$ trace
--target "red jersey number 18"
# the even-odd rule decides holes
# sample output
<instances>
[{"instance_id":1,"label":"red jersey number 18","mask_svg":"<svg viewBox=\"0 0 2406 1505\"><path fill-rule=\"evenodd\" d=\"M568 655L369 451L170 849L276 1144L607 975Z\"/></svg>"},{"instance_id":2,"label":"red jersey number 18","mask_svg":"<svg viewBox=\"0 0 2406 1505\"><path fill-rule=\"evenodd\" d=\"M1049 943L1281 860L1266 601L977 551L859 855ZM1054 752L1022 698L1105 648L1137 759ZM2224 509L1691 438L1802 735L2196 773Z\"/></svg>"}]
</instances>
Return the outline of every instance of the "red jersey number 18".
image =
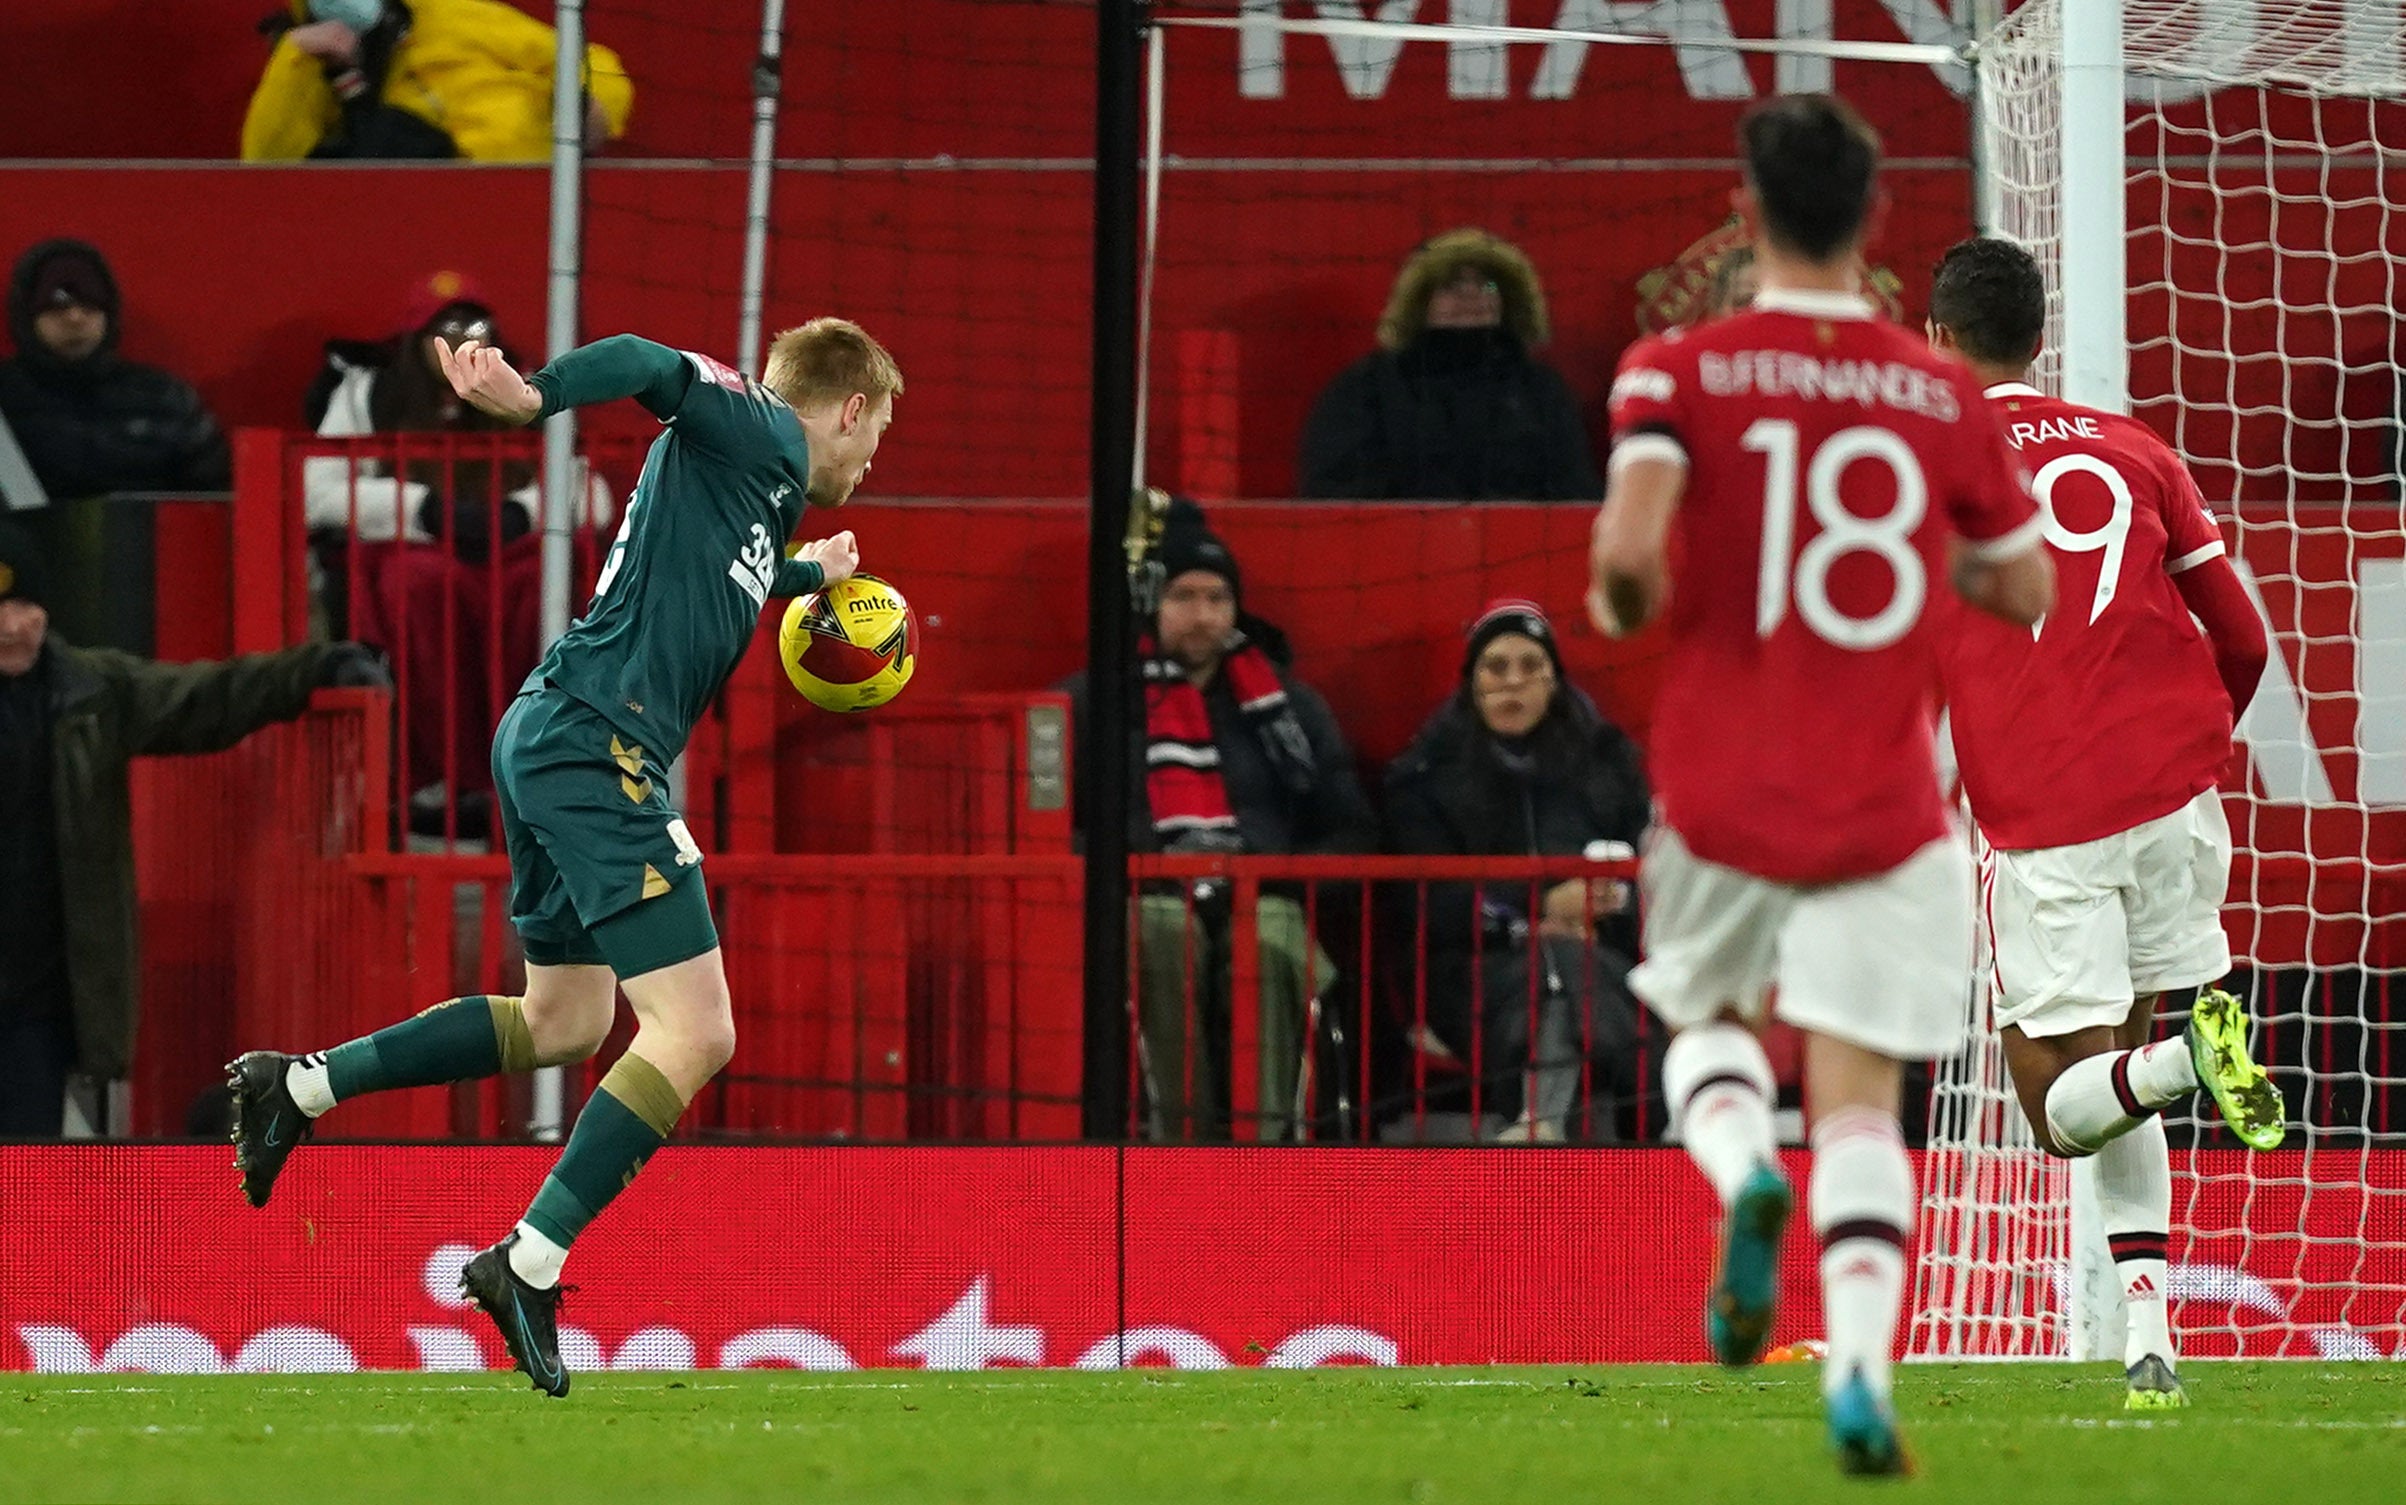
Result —
<instances>
[{"instance_id":1,"label":"red jersey number 18","mask_svg":"<svg viewBox=\"0 0 2406 1505\"><path fill-rule=\"evenodd\" d=\"M1913 535L1928 513L1928 487L1921 465L1907 442L1893 431L1875 426L1854 426L1829 435L1800 466L1800 430L1792 420L1765 418L1748 426L1740 446L1765 456L1763 541L1758 580L1757 627L1759 637L1769 638L1785 619L1792 598L1801 621L1818 637L1836 647L1861 652L1882 650L1900 641L1917 623L1927 597L1927 575ZM1851 616L1831 599L1828 580L1838 560L1855 551L1875 553L1892 571L1895 586L1885 606L1867 617ZM1847 508L1838 487L1850 465L1874 460L1892 471L1894 503L1884 515L1862 518ZM1800 471L1806 503L1821 531L1798 554L1793 543Z\"/></svg>"}]
</instances>

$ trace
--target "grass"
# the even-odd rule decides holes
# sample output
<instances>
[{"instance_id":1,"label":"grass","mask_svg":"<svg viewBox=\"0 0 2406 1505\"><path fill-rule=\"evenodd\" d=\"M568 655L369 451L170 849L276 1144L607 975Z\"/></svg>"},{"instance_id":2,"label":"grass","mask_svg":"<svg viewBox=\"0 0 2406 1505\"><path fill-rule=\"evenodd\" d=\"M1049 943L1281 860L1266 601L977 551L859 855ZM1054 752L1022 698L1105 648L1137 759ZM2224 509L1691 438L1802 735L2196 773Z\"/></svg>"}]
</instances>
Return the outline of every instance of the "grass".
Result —
<instances>
[{"instance_id":1,"label":"grass","mask_svg":"<svg viewBox=\"0 0 2406 1505\"><path fill-rule=\"evenodd\" d=\"M517 1375L0 1376L0 1500L469 1501L805 1501L1276 1502L1551 1502L1584 1499L1789 1505L1895 1487L1838 1479L1823 1455L1815 1370L1784 1366L1745 1374L1662 1366L1637 1368L937 1374L772 1372L580 1375L565 1402L535 1396ZM1915 1366L1902 1373L1898 1407L1922 1473L1900 1492L1928 1500L2188 1505L2247 1484L2325 1501L2394 1498L2406 1465L2406 1366L2194 1363L2183 1370L2197 1404L2187 1412L2142 1419L2121 1412L2119 1378L2103 1366Z\"/></svg>"}]
</instances>

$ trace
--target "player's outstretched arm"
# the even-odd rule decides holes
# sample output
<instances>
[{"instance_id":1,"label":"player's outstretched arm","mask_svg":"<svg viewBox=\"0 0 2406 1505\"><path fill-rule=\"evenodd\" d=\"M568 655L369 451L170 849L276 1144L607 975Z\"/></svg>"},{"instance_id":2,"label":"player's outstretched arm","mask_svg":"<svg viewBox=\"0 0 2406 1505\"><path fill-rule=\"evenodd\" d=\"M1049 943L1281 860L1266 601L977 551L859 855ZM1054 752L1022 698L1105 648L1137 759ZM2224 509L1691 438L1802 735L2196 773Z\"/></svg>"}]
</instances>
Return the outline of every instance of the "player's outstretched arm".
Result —
<instances>
[{"instance_id":1,"label":"player's outstretched arm","mask_svg":"<svg viewBox=\"0 0 2406 1505\"><path fill-rule=\"evenodd\" d=\"M664 421L677 412L695 371L691 362L676 350L633 335L615 335L581 346L522 379L495 350L470 340L457 351L442 351L443 369L461 396L482 410L522 425L569 409L632 397Z\"/></svg>"},{"instance_id":2,"label":"player's outstretched arm","mask_svg":"<svg viewBox=\"0 0 2406 1505\"><path fill-rule=\"evenodd\" d=\"M1591 577L1587 603L1593 625L1608 635L1621 638L1639 630L1659 612L1670 590L1667 563L1669 530L1686 482L1685 462L1650 457L1623 461L1612 467L1606 500L1595 521L1591 546Z\"/></svg>"}]
</instances>

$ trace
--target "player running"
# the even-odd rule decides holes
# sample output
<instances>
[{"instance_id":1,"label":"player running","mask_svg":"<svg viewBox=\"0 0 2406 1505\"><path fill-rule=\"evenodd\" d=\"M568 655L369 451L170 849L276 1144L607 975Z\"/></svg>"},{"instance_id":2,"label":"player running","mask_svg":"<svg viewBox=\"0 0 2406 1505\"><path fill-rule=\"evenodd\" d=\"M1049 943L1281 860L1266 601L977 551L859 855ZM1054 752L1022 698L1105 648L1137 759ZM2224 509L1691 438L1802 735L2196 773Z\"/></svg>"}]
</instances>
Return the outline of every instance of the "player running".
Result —
<instances>
[{"instance_id":1,"label":"player running","mask_svg":"<svg viewBox=\"0 0 2406 1505\"><path fill-rule=\"evenodd\" d=\"M353 1096L583 1061L601 1048L623 987L639 1029L578 1116L563 1153L515 1229L466 1264L460 1286L497 1323L509 1352L539 1390L560 1397L570 1386L557 1347L558 1279L571 1242L631 1180L734 1048L731 1002L695 842L667 800L665 772L744 652L769 596L804 594L852 576L859 560L849 531L782 553L808 503L840 507L867 473L903 383L892 356L852 322L821 318L776 336L758 382L712 360L624 334L584 346L523 379L495 349L471 340L440 355L454 390L480 410L522 425L568 409L633 396L667 427L654 445L586 612L551 649L498 723L493 753L498 806L512 872L511 912L527 959L525 996L457 998L360 1039L303 1057L256 1050L231 1062L236 1160L249 1201L264 1207L287 1155L329 1108Z\"/></svg>"},{"instance_id":2,"label":"player running","mask_svg":"<svg viewBox=\"0 0 2406 1505\"><path fill-rule=\"evenodd\" d=\"M1671 644L1648 756L1660 814L1643 863L1645 958L1631 984L1675 1034L1663 1064L1673 1122L1727 1210L1706 1323L1713 1352L1726 1365L1753 1363L1772 1328L1778 1249L1794 1196L1775 1159L1772 1069L1754 1032L1775 982L1778 1016L1806 1031L1805 1074L1812 1126L1811 1218L1821 1237L1828 1356L1822 1380L1830 1439L1847 1473L1907 1472L1890 1402L1890 1356L1917 1193L1897 1119L1903 1062L1955 1049L1974 943L1971 860L1943 805L1933 755L1934 581L2026 631L2052 604L2040 518L1968 371L1878 315L1858 289L1858 252L1876 203L1877 137L1850 107L1827 95L1796 95L1757 106L1739 129L1746 173L1735 202L1753 232L1762 282L1751 308L1630 352L1613 387L1608 496L1595 528L1589 608L1603 631L1622 635L1667 612ZM1666 567L1674 525L1685 557L1676 590Z\"/></svg>"},{"instance_id":3,"label":"player running","mask_svg":"<svg viewBox=\"0 0 2406 1505\"><path fill-rule=\"evenodd\" d=\"M2042 340L2046 290L2036 261L2013 243L1978 237L1951 247L1937 269L1931 298L1931 339L1965 358L2033 479L2062 593L2061 607L2034 633L1967 616L1941 656L1962 781L1984 840L1980 882L1993 962L1993 1005L2014 1087L2040 1146L2057 1156L2089 1158L2110 1249L2127 1296L2127 1408L2185 1406L2166 1314L2166 1258L2172 1183L2161 1109L2204 1089L2243 1143L2269 1149L2283 1139L2282 1101L2246 1049L2247 1020L2236 997L2212 987L2231 967L2220 915L2232 848L2217 782L2230 754L2232 729L2267 664L2267 635L2181 460L2142 422L2041 395L2025 378ZM2185 1038L2148 1043L2157 1008L2189 1012Z\"/></svg>"}]
</instances>

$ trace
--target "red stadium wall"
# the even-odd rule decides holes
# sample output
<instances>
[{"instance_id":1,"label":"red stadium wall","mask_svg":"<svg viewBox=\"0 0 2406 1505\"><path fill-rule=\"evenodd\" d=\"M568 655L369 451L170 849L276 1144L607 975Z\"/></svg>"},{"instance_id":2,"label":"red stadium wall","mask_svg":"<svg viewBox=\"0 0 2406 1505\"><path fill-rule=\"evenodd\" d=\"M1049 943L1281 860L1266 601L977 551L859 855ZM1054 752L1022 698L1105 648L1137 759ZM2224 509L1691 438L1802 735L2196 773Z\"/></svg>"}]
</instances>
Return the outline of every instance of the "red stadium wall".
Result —
<instances>
[{"instance_id":1,"label":"red stadium wall","mask_svg":"<svg viewBox=\"0 0 2406 1505\"><path fill-rule=\"evenodd\" d=\"M1483 223L1525 246L1545 280L1557 337L1549 351L1595 419L1618 351L1637 330L1638 282L1727 217L1732 124L1776 79L1767 58L1692 76L1666 48L1512 48L1493 88L1463 86L1447 45L1339 50L1322 37L1243 42L1229 32L1174 37L1156 329L1154 479L1219 495L1289 495L1296 438L1314 395L1339 368L1367 350L1399 259L1434 230ZM769 293L775 323L837 308L873 327L900 355L912 385L877 483L887 495L1082 495L1091 190L1091 14L1085 7L926 0L908 7L828 8L796 32L781 132ZM446 266L478 275L521 342L540 330L546 188L542 169L203 165L13 166L0 179L0 250L53 234L89 235L116 257L128 300L127 351L190 376L229 424L293 424L325 338L383 334L411 281ZM594 36L622 47L637 78L635 158L607 161L589 177L586 331L632 330L723 354L737 329L748 62L758 7L738 0L592 7ZM256 63L247 10L78 3L0 16L0 55L44 58L0 124L0 157L223 157ZM1897 208L1879 255L1914 289L1936 250L1964 231L1969 204L1964 107L1927 68L1843 65L1837 76L1891 135ZM128 44L188 88L130 109L120 98ZM1884 4L1844 0L1837 25L1855 35L1896 35ZM1739 0L1729 11L1739 33L1768 31L1773 0ZM1521 0L1515 20L1552 25L1552 0Z\"/></svg>"},{"instance_id":2,"label":"red stadium wall","mask_svg":"<svg viewBox=\"0 0 2406 1505\"><path fill-rule=\"evenodd\" d=\"M1699 1314L1711 1257L1711 1196L1677 1151L1228 1150L990 1149L714 1149L666 1148L579 1246L564 1351L572 1368L1111 1365L1123 1333L1136 1363L1188 1365L1702 1361ZM486 1369L501 1359L488 1324L464 1310L451 1284L472 1243L510 1225L551 1160L548 1149L327 1147L303 1151L265 1212L241 1204L220 1148L0 1148L0 1368L54 1370ZM2300 1155L2180 1157L2201 1190L2177 1222L2215 1230L2174 1245L2174 1319L2190 1356L2406 1354L2406 1270L2365 1266L2359 1244L2395 1250L2406 1153L2373 1152L2371 1186L2307 1185ZM1784 1261L1780 1342L1820 1334L1815 1250L1799 1235Z\"/></svg>"},{"instance_id":3,"label":"red stadium wall","mask_svg":"<svg viewBox=\"0 0 2406 1505\"><path fill-rule=\"evenodd\" d=\"M1155 478L1218 495L1285 495L1302 418L1327 376L1364 350L1399 255L1435 229L1481 222L1525 244L1546 280L1558 334L1550 354L1593 413L1634 320L1638 282L1724 218L1732 123L1753 97L1821 77L1654 47L1511 47L1496 67L1475 47L1183 31L1172 38L1157 333ZM914 379L905 427L879 476L891 495L1070 495L1082 491L1091 41L1083 6L919 0L910 7L839 7L793 29L770 291L775 319L841 307L888 337ZM94 235L120 260L130 302L128 351L190 374L231 423L291 423L323 338L382 332L408 281L441 266L477 273L523 339L539 327L544 194L538 169L200 167L227 154L261 54L250 7L69 0L0 14L0 57L31 58L0 121L0 159L182 158L165 171L10 166L0 198L0 250L55 232ZM2152 396L2187 388L2249 415L2235 440L2192 414L2191 452L2236 457L2201 467L2214 501L2385 496L2393 319L2381 269L2406 253L2406 220L2384 213L2373 167L2283 167L2278 234L2263 191L2140 193L2132 204L2134 288L2157 278L2168 255L2187 285L2221 291L2174 314L2146 296L2133 301L2134 386L2162 427L2176 415ZM742 195L741 156L757 7L744 0L606 0L590 8L594 36L621 49L638 82L634 134L590 180L587 330L633 329L723 353L735 329ZM1934 253L1969 227L1966 110L1929 68L1839 63L1829 75L1886 133L1894 208L1874 259L1897 270L1911 314ZM1900 0L1836 0L1834 32L1867 40L1902 37ZM2382 114L2281 128L2344 149L2398 126ZM2206 264L2215 247L2253 239L2332 254ZM1717 8L1738 36L1772 32L1776 0L1731 0ZM2345 303L2347 316L2279 327L2289 293ZM1559 0L1509 0L1512 22L1545 28L1571 12ZM130 78L178 82L130 96Z\"/></svg>"}]
</instances>

